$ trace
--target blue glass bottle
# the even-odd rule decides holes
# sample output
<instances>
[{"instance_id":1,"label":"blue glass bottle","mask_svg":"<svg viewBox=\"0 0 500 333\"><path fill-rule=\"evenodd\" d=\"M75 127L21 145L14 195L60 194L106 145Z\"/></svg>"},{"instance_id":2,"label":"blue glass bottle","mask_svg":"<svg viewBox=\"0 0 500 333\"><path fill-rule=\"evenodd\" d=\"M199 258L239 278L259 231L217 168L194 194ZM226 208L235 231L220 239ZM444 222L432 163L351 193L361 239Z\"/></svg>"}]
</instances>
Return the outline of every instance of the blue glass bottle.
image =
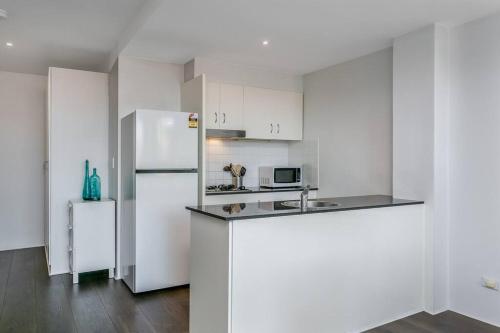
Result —
<instances>
[{"instance_id":1,"label":"blue glass bottle","mask_svg":"<svg viewBox=\"0 0 500 333\"><path fill-rule=\"evenodd\" d=\"M91 177L90 178L90 199L93 200L97 201L101 199L101 187L100 178L97 174L96 172L96 168L93 168L93 173Z\"/></svg>"},{"instance_id":2,"label":"blue glass bottle","mask_svg":"<svg viewBox=\"0 0 500 333\"><path fill-rule=\"evenodd\" d=\"M83 188L82 195L82 199L85 200L89 200L90 198L90 186L89 167L89 162L87 159L85 162L85 172Z\"/></svg>"}]
</instances>

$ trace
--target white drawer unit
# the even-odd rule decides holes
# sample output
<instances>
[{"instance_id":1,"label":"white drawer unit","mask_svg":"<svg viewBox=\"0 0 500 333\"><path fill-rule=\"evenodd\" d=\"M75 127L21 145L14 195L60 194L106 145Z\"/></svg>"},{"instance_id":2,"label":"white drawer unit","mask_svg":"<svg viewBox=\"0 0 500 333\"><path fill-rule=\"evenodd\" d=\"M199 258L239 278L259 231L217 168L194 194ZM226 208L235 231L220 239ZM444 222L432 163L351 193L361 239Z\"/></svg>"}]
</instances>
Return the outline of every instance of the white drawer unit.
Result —
<instances>
[{"instance_id":1,"label":"white drawer unit","mask_svg":"<svg viewBox=\"0 0 500 333\"><path fill-rule=\"evenodd\" d=\"M78 273L109 269L109 278L114 277L115 259L115 201L110 199L104 199L100 201L92 201L74 200L69 202L69 249L70 269L73 276L73 283L78 283Z\"/></svg>"}]
</instances>

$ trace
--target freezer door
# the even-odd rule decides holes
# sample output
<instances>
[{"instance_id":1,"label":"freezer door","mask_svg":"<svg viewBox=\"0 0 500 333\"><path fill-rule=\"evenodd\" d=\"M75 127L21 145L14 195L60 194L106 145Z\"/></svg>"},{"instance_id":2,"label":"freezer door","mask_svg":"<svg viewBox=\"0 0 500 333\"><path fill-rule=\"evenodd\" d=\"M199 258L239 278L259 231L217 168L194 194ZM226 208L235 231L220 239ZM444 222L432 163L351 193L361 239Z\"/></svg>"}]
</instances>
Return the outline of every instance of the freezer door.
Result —
<instances>
[{"instance_id":1,"label":"freezer door","mask_svg":"<svg viewBox=\"0 0 500 333\"><path fill-rule=\"evenodd\" d=\"M136 243L135 292L139 292L181 285L189 283L190 218L190 214L184 207L197 204L197 191L198 173L163 173L157 174L145 173L136 175Z\"/></svg>"},{"instance_id":2,"label":"freezer door","mask_svg":"<svg viewBox=\"0 0 500 333\"><path fill-rule=\"evenodd\" d=\"M182 112L147 110L136 110L136 170L187 169L193 169L198 168L198 133L197 122L192 120L198 115Z\"/></svg>"}]
</instances>

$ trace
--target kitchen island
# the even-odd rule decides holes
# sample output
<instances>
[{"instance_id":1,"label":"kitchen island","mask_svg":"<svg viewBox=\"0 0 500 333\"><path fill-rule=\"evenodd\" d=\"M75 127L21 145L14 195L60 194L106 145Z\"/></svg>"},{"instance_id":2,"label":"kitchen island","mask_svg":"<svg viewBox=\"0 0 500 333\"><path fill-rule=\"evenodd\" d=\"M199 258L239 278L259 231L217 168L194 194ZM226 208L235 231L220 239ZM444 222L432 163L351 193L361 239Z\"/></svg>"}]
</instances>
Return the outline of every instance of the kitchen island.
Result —
<instances>
[{"instance_id":1,"label":"kitchen island","mask_svg":"<svg viewBox=\"0 0 500 333\"><path fill-rule=\"evenodd\" d=\"M264 332L358 332L423 310L424 270L424 202L395 199L389 196L361 196L314 200L336 204L319 208L309 208L305 211L293 207L293 202L267 202L187 207L191 212L190 332L230 332L235 333Z\"/></svg>"}]
</instances>

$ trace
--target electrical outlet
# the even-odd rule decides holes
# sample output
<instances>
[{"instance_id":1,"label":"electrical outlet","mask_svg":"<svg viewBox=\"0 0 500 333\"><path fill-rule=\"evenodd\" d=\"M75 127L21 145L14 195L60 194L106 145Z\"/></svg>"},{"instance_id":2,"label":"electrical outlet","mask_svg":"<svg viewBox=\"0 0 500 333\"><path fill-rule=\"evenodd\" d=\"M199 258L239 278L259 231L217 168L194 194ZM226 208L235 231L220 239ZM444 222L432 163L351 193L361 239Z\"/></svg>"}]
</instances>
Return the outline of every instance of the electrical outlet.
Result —
<instances>
[{"instance_id":1,"label":"electrical outlet","mask_svg":"<svg viewBox=\"0 0 500 333\"><path fill-rule=\"evenodd\" d=\"M497 281L493 279L486 277L482 277L482 286L489 289L497 291L499 290L499 285Z\"/></svg>"}]
</instances>

